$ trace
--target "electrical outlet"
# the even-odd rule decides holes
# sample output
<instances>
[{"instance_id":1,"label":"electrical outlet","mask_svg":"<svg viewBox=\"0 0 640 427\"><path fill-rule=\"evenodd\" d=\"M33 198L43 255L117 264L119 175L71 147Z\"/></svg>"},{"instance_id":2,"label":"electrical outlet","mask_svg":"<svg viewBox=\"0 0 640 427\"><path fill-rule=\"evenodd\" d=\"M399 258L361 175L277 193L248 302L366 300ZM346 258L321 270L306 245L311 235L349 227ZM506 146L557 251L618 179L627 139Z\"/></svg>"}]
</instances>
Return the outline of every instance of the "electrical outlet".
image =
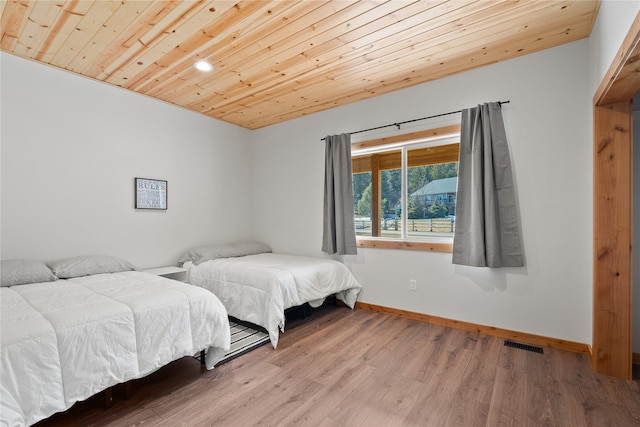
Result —
<instances>
[{"instance_id":1,"label":"electrical outlet","mask_svg":"<svg viewBox=\"0 0 640 427\"><path fill-rule=\"evenodd\" d=\"M417 286L415 278L410 280L409 288L410 290L415 291L417 290Z\"/></svg>"}]
</instances>

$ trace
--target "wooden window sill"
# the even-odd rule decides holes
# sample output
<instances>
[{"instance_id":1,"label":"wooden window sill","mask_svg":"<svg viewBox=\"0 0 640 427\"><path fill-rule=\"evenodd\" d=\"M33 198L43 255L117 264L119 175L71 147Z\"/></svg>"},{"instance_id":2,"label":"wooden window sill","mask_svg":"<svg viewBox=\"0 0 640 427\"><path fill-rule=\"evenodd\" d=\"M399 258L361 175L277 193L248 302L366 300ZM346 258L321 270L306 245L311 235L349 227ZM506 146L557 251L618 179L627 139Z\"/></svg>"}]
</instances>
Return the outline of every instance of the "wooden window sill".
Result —
<instances>
[{"instance_id":1,"label":"wooden window sill","mask_svg":"<svg viewBox=\"0 0 640 427\"><path fill-rule=\"evenodd\" d=\"M357 246L360 247L374 248L391 249L414 250L438 252L445 252L452 253L453 247L453 243L433 242L405 241L384 239L366 238L357 238Z\"/></svg>"}]
</instances>

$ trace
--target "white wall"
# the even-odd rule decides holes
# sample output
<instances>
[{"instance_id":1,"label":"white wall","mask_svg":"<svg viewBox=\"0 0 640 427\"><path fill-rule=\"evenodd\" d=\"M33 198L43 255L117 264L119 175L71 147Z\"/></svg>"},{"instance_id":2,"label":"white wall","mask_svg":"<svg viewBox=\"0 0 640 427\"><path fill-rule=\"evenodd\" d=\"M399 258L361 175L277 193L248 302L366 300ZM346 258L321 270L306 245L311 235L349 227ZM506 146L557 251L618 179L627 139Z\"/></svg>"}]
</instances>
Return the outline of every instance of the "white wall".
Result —
<instances>
[{"instance_id":1,"label":"white wall","mask_svg":"<svg viewBox=\"0 0 640 427\"><path fill-rule=\"evenodd\" d=\"M592 137L590 99L588 88L588 41L584 40L313 115L256 131L252 134L254 212L253 221L255 237L271 244L276 251L321 255L324 146L320 139L328 134L346 132L456 110L489 101L510 100L502 109L510 145L521 217L526 263L525 268L495 269L452 266L450 253L439 253L361 248L358 255L344 258L364 287L359 299L363 302L585 343L591 343L592 277ZM459 115L404 128L400 133L459 121ZM359 135L359 140L382 136L379 132ZM409 291L409 279L417 279L418 291Z\"/></svg>"},{"instance_id":2,"label":"white wall","mask_svg":"<svg viewBox=\"0 0 640 427\"><path fill-rule=\"evenodd\" d=\"M141 268L174 264L181 253L190 246L213 242L224 242L250 237L251 173L247 130L121 89L116 88L54 68L1 53L1 259L21 258L48 259L87 254L108 254L125 258ZM168 179L168 211L135 211L133 177Z\"/></svg>"}]
</instances>

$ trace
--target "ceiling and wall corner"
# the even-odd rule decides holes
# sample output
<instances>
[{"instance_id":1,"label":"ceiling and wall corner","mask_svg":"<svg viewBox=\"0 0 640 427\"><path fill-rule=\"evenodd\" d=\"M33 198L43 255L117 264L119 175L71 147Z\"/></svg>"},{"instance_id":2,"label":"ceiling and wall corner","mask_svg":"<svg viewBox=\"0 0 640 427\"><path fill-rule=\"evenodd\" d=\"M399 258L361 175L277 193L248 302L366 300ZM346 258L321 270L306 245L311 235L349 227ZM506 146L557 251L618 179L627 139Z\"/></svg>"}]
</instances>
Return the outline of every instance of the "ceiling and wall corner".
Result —
<instances>
[{"instance_id":1,"label":"ceiling and wall corner","mask_svg":"<svg viewBox=\"0 0 640 427\"><path fill-rule=\"evenodd\" d=\"M214 240L225 242L250 238L251 176L249 138L251 131L146 97L36 62L0 52L1 101L0 156L1 213L0 217L1 259L26 258L48 260L87 254L115 255L128 260L141 269L173 264L188 247L207 244ZM168 209L164 211L142 211L134 209L134 177L168 180Z\"/></svg>"},{"instance_id":2,"label":"ceiling and wall corner","mask_svg":"<svg viewBox=\"0 0 640 427\"><path fill-rule=\"evenodd\" d=\"M490 1L395 1L373 2L339 1L145 1L0 1L2 37L0 47L3 51L45 63L113 85L125 88L229 122L252 130L361 100L584 38L589 36L599 5L597 0L496 2ZM215 68L211 73L201 74L193 68L194 61L209 60Z\"/></svg>"}]
</instances>

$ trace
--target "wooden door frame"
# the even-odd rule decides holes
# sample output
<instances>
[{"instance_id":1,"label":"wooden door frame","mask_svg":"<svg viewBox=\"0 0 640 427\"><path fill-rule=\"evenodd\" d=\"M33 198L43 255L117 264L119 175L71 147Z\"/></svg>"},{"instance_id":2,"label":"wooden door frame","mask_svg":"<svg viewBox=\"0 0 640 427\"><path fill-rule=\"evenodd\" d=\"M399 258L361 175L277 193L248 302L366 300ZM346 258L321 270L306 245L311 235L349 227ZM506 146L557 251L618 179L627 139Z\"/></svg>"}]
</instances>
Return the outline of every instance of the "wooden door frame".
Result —
<instances>
[{"instance_id":1,"label":"wooden door frame","mask_svg":"<svg viewBox=\"0 0 640 427\"><path fill-rule=\"evenodd\" d=\"M633 118L632 99L640 90L640 74L636 63L640 58L640 14L639 12L593 99L594 125L594 247L592 367L596 372L631 380L632 370L632 299L633 277L632 258L633 212L633 135L632 128Z\"/></svg>"}]
</instances>

